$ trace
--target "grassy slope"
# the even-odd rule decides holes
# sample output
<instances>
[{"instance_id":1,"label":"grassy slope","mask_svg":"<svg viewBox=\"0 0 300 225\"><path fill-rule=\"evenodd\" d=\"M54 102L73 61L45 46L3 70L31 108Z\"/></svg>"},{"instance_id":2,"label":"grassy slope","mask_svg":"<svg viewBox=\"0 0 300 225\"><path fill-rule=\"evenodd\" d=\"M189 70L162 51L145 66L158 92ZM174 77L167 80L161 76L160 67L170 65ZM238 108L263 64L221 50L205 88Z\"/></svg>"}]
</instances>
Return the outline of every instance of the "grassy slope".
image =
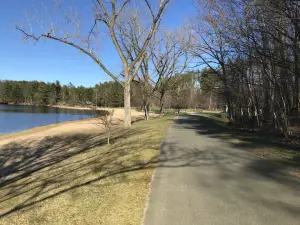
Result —
<instances>
[{"instance_id":1,"label":"grassy slope","mask_svg":"<svg viewBox=\"0 0 300 225\"><path fill-rule=\"evenodd\" d=\"M89 134L46 138L36 145L30 146L30 143L11 143L0 150L1 172L7 178L0 181L0 224L128 224L140 224L142 219L149 185L155 164L154 162L159 153L161 141L170 122L170 116L146 121L136 122L131 129L125 130L121 128L114 128L111 146L107 146L105 134Z\"/></svg>"},{"instance_id":2,"label":"grassy slope","mask_svg":"<svg viewBox=\"0 0 300 225\"><path fill-rule=\"evenodd\" d=\"M248 150L253 154L264 158L269 159L283 166L292 172L293 175L300 177L300 151L299 146L292 143L286 143L281 136L277 135L273 133L265 132L254 132L242 131L231 126L227 126L227 119L225 114L220 114L205 112L207 113L200 113L201 119L205 121L204 125L214 133L214 136L222 139L230 143L235 147L236 147Z\"/></svg>"}]
</instances>

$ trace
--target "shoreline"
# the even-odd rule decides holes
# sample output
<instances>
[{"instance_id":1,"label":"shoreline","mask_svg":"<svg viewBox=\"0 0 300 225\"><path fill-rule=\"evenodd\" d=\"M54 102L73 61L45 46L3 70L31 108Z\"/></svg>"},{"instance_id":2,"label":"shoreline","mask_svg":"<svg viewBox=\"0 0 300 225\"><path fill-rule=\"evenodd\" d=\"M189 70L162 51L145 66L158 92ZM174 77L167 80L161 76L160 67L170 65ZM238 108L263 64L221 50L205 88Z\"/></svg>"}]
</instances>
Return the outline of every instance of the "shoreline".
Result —
<instances>
[{"instance_id":1,"label":"shoreline","mask_svg":"<svg viewBox=\"0 0 300 225\"><path fill-rule=\"evenodd\" d=\"M105 128L101 121L96 116L91 118L86 118L78 120L67 121L59 123L50 124L48 125L35 127L33 128L0 135L0 147L7 144L14 142L31 142L35 143L47 137L60 136L67 136L76 134L91 133L98 133L105 132ZM124 116L124 110L120 108L115 108L113 119L113 127L119 126L122 124ZM134 121L143 118L143 113L132 109L132 121ZM102 108L98 110L104 110Z\"/></svg>"},{"instance_id":2,"label":"shoreline","mask_svg":"<svg viewBox=\"0 0 300 225\"><path fill-rule=\"evenodd\" d=\"M10 133L0 134L0 142L1 142L3 138L11 138L12 136L25 135L25 133L29 134L35 132L43 131L43 130L66 124L83 121L93 120L97 118L93 117L91 118L85 118L77 120L73 120L56 123L49 124L47 125L39 126L23 130L17 131Z\"/></svg>"},{"instance_id":3,"label":"shoreline","mask_svg":"<svg viewBox=\"0 0 300 225\"><path fill-rule=\"evenodd\" d=\"M21 106L29 106L44 107L48 107L57 108L66 109L83 110L95 110L99 111L103 110L104 111L108 109L123 109L123 107L105 107L97 107L79 106L61 105L44 105L46 106L38 105L28 104L22 103L16 104L10 103L6 103L8 104L2 104L4 105ZM1 106L1 102L0 104Z\"/></svg>"},{"instance_id":4,"label":"shoreline","mask_svg":"<svg viewBox=\"0 0 300 225\"><path fill-rule=\"evenodd\" d=\"M48 105L47 107L59 108L63 109L67 109L82 110L89 110L104 111L111 109L123 109L123 107L117 108L112 108L106 107L108 108L102 107L89 107L79 106L75 106L59 105L51 105L53 106Z\"/></svg>"}]
</instances>

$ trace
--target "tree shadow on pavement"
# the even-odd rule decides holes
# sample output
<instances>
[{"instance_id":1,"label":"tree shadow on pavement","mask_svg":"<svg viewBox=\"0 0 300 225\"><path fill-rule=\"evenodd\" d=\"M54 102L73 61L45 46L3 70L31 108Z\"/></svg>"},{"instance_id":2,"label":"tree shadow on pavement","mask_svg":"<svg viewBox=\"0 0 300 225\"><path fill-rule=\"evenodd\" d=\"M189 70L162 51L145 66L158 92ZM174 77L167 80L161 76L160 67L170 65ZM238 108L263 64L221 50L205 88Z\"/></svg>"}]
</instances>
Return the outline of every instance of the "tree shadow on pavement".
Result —
<instances>
[{"instance_id":1,"label":"tree shadow on pavement","mask_svg":"<svg viewBox=\"0 0 300 225\"><path fill-rule=\"evenodd\" d=\"M248 207L253 208L254 212L258 206L262 206L259 209L285 212L293 218L300 218L300 180L290 169L296 170L300 167L299 149L279 143L272 137L268 137L268 134L258 134L250 132L243 132L224 126L216 121L202 116L193 115L181 117L175 121L176 128L184 130L189 129L195 132L195 138L202 138L195 147L192 143L181 146L175 143L164 143L162 154L162 167L176 166L181 167L197 167L198 169L193 171L197 174L197 176L199 188L212 198L216 198L216 202L228 201L225 207L237 207L238 211L238 204L242 204L241 208ZM289 148L296 153L294 156L287 159L278 158L274 159L266 159L249 154L253 148L262 148L262 147L270 149L281 147ZM172 149L177 149L176 153L172 153ZM180 131L177 135L181 135ZM181 160L174 160L176 158Z\"/></svg>"},{"instance_id":2,"label":"tree shadow on pavement","mask_svg":"<svg viewBox=\"0 0 300 225\"><path fill-rule=\"evenodd\" d=\"M282 211L286 212L294 218L299 218L300 204L300 180L294 178L287 173L284 165L276 163L272 161L254 157L246 151L223 144L213 148L204 145L197 147L190 145L181 146L177 143L165 142L162 147L162 151L159 163L159 167L164 168L173 168L175 172L165 172L170 176L176 176L176 168L195 168L195 170L188 170L187 176L191 176L195 181L186 180L186 183L177 185L189 185L189 182L195 182L199 188L199 191L204 192L211 199L215 199L221 206L225 200L227 205L223 211L227 211L226 207L238 207L237 204L243 204L241 208L251 206L255 211L258 205L267 210ZM176 121L177 123L189 125L194 124L191 122ZM178 174L182 174L184 170L178 170ZM159 180L160 173L155 173ZM191 191L194 191L191 187Z\"/></svg>"}]
</instances>

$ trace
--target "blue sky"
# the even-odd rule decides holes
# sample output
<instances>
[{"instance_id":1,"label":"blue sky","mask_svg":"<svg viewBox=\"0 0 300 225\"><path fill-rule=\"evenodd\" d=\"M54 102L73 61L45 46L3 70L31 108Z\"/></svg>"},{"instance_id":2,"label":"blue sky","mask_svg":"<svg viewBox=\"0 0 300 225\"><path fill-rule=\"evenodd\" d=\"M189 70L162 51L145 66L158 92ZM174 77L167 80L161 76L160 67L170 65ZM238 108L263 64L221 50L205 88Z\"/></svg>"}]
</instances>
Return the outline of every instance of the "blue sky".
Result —
<instances>
[{"instance_id":1,"label":"blue sky","mask_svg":"<svg viewBox=\"0 0 300 225\"><path fill-rule=\"evenodd\" d=\"M24 43L21 38L21 34L13 28L14 22L20 23L24 18L22 14L26 8L29 12L33 3L39 0L3 0L0 4L0 30L1 34L0 39L0 80L36 80L48 82L52 82L58 80L63 84L71 82L75 85L93 86L97 83L102 82L107 80L111 80L109 76L104 73L91 59L71 47L49 40L40 42L36 44L32 42ZM194 12L193 0L173 0L169 6L163 19L162 26L168 29L172 29L189 22L189 18ZM101 46L101 58L108 67L114 71L121 71L121 66L118 57L114 49L109 44ZM82 16L88 16L89 12L89 0L74 0L76 3L76 7L80 8L85 15ZM72 0L61 0L63 2Z\"/></svg>"}]
</instances>

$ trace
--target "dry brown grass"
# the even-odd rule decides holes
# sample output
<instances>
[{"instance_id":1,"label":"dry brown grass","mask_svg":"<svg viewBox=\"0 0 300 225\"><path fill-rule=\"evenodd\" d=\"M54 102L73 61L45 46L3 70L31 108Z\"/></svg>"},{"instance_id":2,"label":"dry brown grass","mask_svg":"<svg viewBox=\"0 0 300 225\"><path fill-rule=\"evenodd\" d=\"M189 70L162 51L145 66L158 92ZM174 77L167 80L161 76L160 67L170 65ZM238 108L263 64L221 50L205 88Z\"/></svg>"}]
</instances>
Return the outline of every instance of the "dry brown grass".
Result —
<instances>
[{"instance_id":1,"label":"dry brown grass","mask_svg":"<svg viewBox=\"0 0 300 225\"><path fill-rule=\"evenodd\" d=\"M158 156L162 138L170 121L168 117L164 117L135 123L131 129L114 128L112 134L112 145L106 146L106 135L102 133L68 133L63 136L50 136L37 141L30 139L26 141L9 143L1 146L0 155L1 176L0 185L0 224L114 224L140 224L142 219L149 185L155 164L155 160Z\"/></svg>"}]
</instances>

